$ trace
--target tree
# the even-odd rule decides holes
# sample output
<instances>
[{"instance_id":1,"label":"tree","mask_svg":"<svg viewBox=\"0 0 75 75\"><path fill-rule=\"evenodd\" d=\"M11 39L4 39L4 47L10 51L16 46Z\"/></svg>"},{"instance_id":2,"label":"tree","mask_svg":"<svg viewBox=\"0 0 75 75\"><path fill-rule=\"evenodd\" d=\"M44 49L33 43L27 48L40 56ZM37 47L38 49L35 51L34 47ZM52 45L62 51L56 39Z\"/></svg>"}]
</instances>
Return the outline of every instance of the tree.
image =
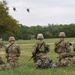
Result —
<instances>
[{"instance_id":1,"label":"tree","mask_svg":"<svg viewBox=\"0 0 75 75\"><path fill-rule=\"evenodd\" d=\"M47 31L48 32L44 32L44 36L45 38L49 38L53 36L52 35L51 33Z\"/></svg>"},{"instance_id":2,"label":"tree","mask_svg":"<svg viewBox=\"0 0 75 75\"><path fill-rule=\"evenodd\" d=\"M17 34L15 34L16 38L21 39L25 39L23 40L28 39L35 39L36 38L38 33L42 33L43 34L45 38L51 38L49 37L54 38L59 37L59 32L65 32L67 37L75 37L75 32L74 34L75 30L75 24L65 24L61 25L63 24L57 25L58 24L55 25L51 24L47 26L41 26L37 25L39 26L35 26L27 27L29 26L20 25L20 32Z\"/></svg>"},{"instance_id":3,"label":"tree","mask_svg":"<svg viewBox=\"0 0 75 75\"><path fill-rule=\"evenodd\" d=\"M17 33L19 30L19 25L17 20L13 19L14 18L10 16L8 12L9 8L7 6L7 2L3 0L4 1L0 2L0 34L10 34Z\"/></svg>"},{"instance_id":4,"label":"tree","mask_svg":"<svg viewBox=\"0 0 75 75\"><path fill-rule=\"evenodd\" d=\"M25 26L24 27L21 23L20 25L20 28L19 33L15 34L15 37L18 39L24 39L24 40L28 39L28 35L30 34L29 29L29 27Z\"/></svg>"}]
</instances>

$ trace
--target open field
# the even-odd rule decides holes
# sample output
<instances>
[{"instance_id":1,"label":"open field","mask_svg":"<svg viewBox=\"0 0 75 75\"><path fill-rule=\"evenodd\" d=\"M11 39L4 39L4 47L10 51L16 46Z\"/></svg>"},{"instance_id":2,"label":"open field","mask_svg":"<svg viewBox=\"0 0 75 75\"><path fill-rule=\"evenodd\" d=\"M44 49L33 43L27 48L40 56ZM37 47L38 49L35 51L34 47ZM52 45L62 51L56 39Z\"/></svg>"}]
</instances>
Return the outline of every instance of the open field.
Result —
<instances>
[{"instance_id":1,"label":"open field","mask_svg":"<svg viewBox=\"0 0 75 75\"><path fill-rule=\"evenodd\" d=\"M37 42L36 40L17 40L19 41L15 41L20 45L21 49L21 55L19 59L20 67L13 69L2 71L0 71L0 75L75 75L75 66L65 67L57 68L53 69L39 70L34 69L34 64L32 59L29 63L28 59L29 60L31 56L31 52L33 44ZM58 61L57 56L56 52L55 54L54 51L54 43L57 39L58 38L54 39L46 39L43 41L48 42L51 47L51 49L47 56L52 59L53 59L54 62L57 62ZM4 59L2 60L6 61L4 48L3 48L1 49L0 50L0 56ZM75 38L66 38L66 40L73 43L75 40ZM4 44L9 43L6 41L4 41ZM71 47L72 49L72 46Z\"/></svg>"}]
</instances>

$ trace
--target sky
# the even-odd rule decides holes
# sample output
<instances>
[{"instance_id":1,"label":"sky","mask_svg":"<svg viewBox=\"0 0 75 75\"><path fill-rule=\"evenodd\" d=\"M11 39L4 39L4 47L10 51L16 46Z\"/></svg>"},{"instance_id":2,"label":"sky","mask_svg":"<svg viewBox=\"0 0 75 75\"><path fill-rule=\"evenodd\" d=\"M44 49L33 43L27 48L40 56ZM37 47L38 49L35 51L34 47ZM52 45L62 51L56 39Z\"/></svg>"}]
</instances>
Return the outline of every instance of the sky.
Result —
<instances>
[{"instance_id":1,"label":"sky","mask_svg":"<svg viewBox=\"0 0 75 75\"><path fill-rule=\"evenodd\" d=\"M8 4L9 9L9 13L13 18L18 20L20 24L21 24L28 26L32 26L41 25L45 26L43 25L54 24L52 23L57 24L66 24L75 23L75 0L6 0ZM30 13L29 13L25 10L28 8L30 9ZM17 7L16 8L17 11L13 11L13 7ZM1 1L3 0L0 0Z\"/></svg>"}]
</instances>

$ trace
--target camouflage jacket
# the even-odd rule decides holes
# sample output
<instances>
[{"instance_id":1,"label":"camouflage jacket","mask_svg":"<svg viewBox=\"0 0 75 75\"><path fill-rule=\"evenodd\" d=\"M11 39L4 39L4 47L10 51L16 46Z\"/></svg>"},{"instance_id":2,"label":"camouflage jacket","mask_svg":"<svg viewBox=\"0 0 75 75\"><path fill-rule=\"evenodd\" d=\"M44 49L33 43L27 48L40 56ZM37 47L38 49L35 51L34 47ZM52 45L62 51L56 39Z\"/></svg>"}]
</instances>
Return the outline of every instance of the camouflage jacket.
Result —
<instances>
[{"instance_id":1,"label":"camouflage jacket","mask_svg":"<svg viewBox=\"0 0 75 75\"><path fill-rule=\"evenodd\" d=\"M75 51L75 43L73 43L73 51Z\"/></svg>"},{"instance_id":2,"label":"camouflage jacket","mask_svg":"<svg viewBox=\"0 0 75 75\"><path fill-rule=\"evenodd\" d=\"M49 52L50 48L50 47L47 43L43 42L41 44L37 43L33 46L32 53L32 55L37 54L38 55L43 54L47 54Z\"/></svg>"},{"instance_id":3,"label":"camouflage jacket","mask_svg":"<svg viewBox=\"0 0 75 75\"><path fill-rule=\"evenodd\" d=\"M9 57L19 57L20 55L20 48L18 44L12 44L11 47L9 43L8 46L7 44L5 49L6 51L6 55L7 59Z\"/></svg>"},{"instance_id":4,"label":"camouflage jacket","mask_svg":"<svg viewBox=\"0 0 75 75\"><path fill-rule=\"evenodd\" d=\"M60 40L56 42L55 43L55 47L54 51L59 54L62 53L66 52L70 52L71 50L69 42L67 42L63 40L62 41Z\"/></svg>"}]
</instances>

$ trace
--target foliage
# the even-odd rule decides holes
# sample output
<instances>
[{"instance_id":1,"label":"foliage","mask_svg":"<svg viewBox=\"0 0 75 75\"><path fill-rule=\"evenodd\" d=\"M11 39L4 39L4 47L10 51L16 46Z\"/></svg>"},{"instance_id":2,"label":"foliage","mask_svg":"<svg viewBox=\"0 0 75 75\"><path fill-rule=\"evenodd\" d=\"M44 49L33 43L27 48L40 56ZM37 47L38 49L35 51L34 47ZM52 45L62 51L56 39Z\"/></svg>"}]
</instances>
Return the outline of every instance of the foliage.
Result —
<instances>
[{"instance_id":1,"label":"foliage","mask_svg":"<svg viewBox=\"0 0 75 75\"><path fill-rule=\"evenodd\" d=\"M20 29L18 33L14 33L14 35L16 39L24 39L22 40L31 39L36 39L38 33L42 33L44 36L44 38L57 38L60 36L58 36L60 31L61 33L62 31L66 33L66 37L75 37L75 32L74 34L75 30L75 24L63 25L59 24L61 25L55 25L51 24L53 25L43 26L35 26L27 27L29 26L20 25ZM1 37L2 35L5 40L7 37L6 35L8 34L1 34ZM11 28L8 29L13 30ZM10 36L9 34L8 37ZM15 29L16 29L16 28L15 27ZM5 36L6 36L6 37L5 38Z\"/></svg>"},{"instance_id":2,"label":"foliage","mask_svg":"<svg viewBox=\"0 0 75 75\"><path fill-rule=\"evenodd\" d=\"M0 3L0 34L10 34L17 33L19 30L19 25L17 20L13 19L14 18L10 16L8 12L9 8L7 6L7 2L4 0L1 2Z\"/></svg>"},{"instance_id":3,"label":"foliage","mask_svg":"<svg viewBox=\"0 0 75 75\"><path fill-rule=\"evenodd\" d=\"M39 26L41 25L33 26L30 27L22 25L20 28L21 32L20 30L20 34L18 33L20 35L16 36L18 35L14 36L19 38L18 39L34 39L35 38L36 39L38 33L42 33L44 36L44 38L55 38L60 36L58 36L60 31L61 33L62 31L65 32L67 37L75 37L75 32L74 34L75 30L75 24L63 24L65 25L59 24L61 25L48 24L48 26ZM22 38L20 38L20 37L21 37Z\"/></svg>"}]
</instances>

